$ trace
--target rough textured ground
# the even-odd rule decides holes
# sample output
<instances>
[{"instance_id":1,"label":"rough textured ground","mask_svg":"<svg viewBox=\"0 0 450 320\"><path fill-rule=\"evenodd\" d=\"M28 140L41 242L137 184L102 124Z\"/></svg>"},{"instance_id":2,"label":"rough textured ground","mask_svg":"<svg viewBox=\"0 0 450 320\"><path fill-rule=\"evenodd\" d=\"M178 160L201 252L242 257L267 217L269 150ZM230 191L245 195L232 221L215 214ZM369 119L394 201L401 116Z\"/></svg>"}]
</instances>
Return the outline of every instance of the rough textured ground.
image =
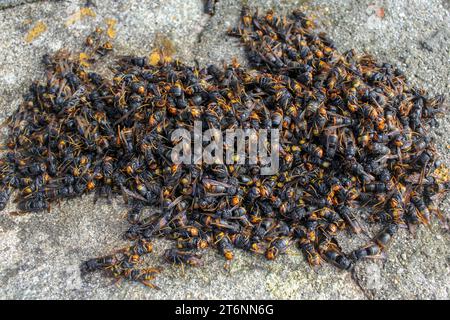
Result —
<instances>
[{"instance_id":1,"label":"rough textured ground","mask_svg":"<svg viewBox=\"0 0 450 320\"><path fill-rule=\"evenodd\" d=\"M350 274L325 266L315 273L295 250L273 263L239 252L230 272L222 270L223 262L212 251L205 256L206 267L188 270L184 275L179 268L169 266L156 283L163 289L157 292L136 284L122 283L116 286L98 274L80 278L78 266L81 260L110 252L123 244L120 236L126 225L123 218L124 208L119 199L111 206L104 203L93 204L91 197L57 204L51 212L17 217L7 216L8 208L0 216L0 299L68 298L77 299L178 299L237 298L275 299L450 299L450 238L439 225L420 229L415 236L402 232L391 245L388 261L365 262L357 267L354 281ZM428 88L432 92L450 93L450 4L448 0L378 0L255 1L219 0L214 17L203 14L201 1L167 0L93 1L96 17L86 17L67 28L65 23L86 1L0 1L0 121L17 107L30 81L43 75L39 63L41 55L64 47L75 48L95 25L104 24L104 18L116 18L118 31L116 46L120 54L147 54L161 39L168 38L173 42L177 56L190 63L216 63L236 57L243 62L242 51L234 40L227 38L223 32L236 21L243 1L262 10L271 8L284 12L303 6L333 37L341 49L355 48L373 53L382 59L400 66L415 84ZM446 163L450 163L450 117L447 116L435 132L438 146ZM47 25L47 30L29 44L24 40L27 32L40 21ZM153 264L163 263L158 256L167 244L159 242ZM449 215L450 207L447 200L440 208ZM360 241L344 239L348 244L356 247Z\"/></svg>"}]
</instances>

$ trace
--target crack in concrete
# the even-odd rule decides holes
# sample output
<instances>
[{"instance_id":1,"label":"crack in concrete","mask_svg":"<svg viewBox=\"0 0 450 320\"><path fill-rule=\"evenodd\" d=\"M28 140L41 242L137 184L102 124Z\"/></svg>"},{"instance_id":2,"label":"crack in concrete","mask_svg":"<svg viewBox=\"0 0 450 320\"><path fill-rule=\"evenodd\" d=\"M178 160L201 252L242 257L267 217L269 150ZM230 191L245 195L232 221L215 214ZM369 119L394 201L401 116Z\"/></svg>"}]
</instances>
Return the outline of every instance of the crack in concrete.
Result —
<instances>
[{"instance_id":1,"label":"crack in concrete","mask_svg":"<svg viewBox=\"0 0 450 320\"><path fill-rule=\"evenodd\" d=\"M366 299L370 300L374 300L375 296L375 295L372 291L372 290L366 288L362 285L358 275L354 268L351 272L351 277L352 281L356 286L360 292L364 295Z\"/></svg>"},{"instance_id":2,"label":"crack in concrete","mask_svg":"<svg viewBox=\"0 0 450 320\"><path fill-rule=\"evenodd\" d=\"M196 37L196 42L201 44L203 35L205 33L206 29L209 25L209 24L214 16L208 14L208 17L205 23L202 27L200 31L199 32Z\"/></svg>"}]
</instances>

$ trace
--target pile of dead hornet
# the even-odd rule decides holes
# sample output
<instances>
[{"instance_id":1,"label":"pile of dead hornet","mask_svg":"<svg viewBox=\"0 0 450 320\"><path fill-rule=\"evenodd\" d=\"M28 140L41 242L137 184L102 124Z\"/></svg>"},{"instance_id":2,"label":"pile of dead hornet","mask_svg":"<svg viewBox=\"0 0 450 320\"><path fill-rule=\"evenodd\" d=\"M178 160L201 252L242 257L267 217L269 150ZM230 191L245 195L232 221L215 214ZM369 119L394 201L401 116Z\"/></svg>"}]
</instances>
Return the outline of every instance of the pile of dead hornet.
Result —
<instances>
[{"instance_id":1,"label":"pile of dead hornet","mask_svg":"<svg viewBox=\"0 0 450 320\"><path fill-rule=\"evenodd\" d=\"M173 241L173 248L166 250L163 256L168 263L189 266L202 266L201 251L210 248L216 249L230 264L238 248L273 260L288 250L299 249L313 268L326 261L341 269L350 270L358 260L382 256L398 230L429 224L434 215L446 225L446 218L437 207L449 187L448 169L438 160L429 130L437 124L436 116L444 112L443 96L429 97L425 91L410 85L401 71L366 54L361 55L352 50L341 54L327 35L317 31L312 21L298 10L283 18L271 12L261 15L244 8L238 25L228 31L230 36L239 38L245 47L249 66L244 67L235 62L220 67L211 65L204 69L188 66L159 50L148 57L120 56L110 68L113 75L106 76L89 69L114 49L102 29L97 29L88 38L78 55L64 50L43 57L46 79L32 83L19 108L7 121L8 133L0 166L0 208L4 209L14 190L16 214L49 210L52 203L93 193L96 199L122 195L128 208L129 229L123 234L131 245L112 254L83 262L82 272L101 270L115 279L125 279L156 287L152 281L162 269L143 265L143 256L152 252L154 239L162 237ZM176 164L170 156L175 144L170 135L178 128L191 128L199 120L203 129L277 129L279 133L279 169L275 174L261 175L261 165L238 161L233 164ZM380 231L362 247L346 251L337 241L337 234L368 234L365 226L378 223Z\"/></svg>"}]
</instances>

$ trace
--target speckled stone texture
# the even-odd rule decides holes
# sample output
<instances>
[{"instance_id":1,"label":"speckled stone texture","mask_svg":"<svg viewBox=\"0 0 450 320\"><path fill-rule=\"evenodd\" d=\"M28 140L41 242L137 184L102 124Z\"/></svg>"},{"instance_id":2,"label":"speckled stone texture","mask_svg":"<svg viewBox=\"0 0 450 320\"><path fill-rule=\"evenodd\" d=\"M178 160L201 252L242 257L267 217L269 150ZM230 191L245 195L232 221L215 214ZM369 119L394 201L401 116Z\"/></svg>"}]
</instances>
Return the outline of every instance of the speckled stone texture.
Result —
<instances>
[{"instance_id":1,"label":"speckled stone texture","mask_svg":"<svg viewBox=\"0 0 450 320\"><path fill-rule=\"evenodd\" d=\"M230 271L223 270L224 261L214 252L206 253L204 268L188 268L184 274L181 269L166 264L164 274L155 282L163 289L158 291L136 284L122 282L117 285L97 273L80 278L79 263L88 258L108 253L124 244L121 235L127 224L123 218L125 209L120 198L109 205L103 200L94 205L91 196L54 205L50 213L29 214L24 216L10 216L11 206L0 214L0 299L34 299L41 298L68 299L292 299L450 299L449 236L440 225L434 224L429 228L421 227L415 235L402 231L391 244L387 261L370 261L358 264L354 276L325 265L316 272L309 267L300 253L294 249L273 263L238 251ZM0 121L16 109L31 80L41 78L40 56L64 47L76 48L96 25L104 25L106 17L117 19L117 37L115 44L118 54L147 55L161 39L171 39L178 57L191 64L221 63L235 57L244 64L243 51L235 39L228 38L224 32L237 21L243 0L219 0L214 17L203 14L202 0L123 0L91 1L97 17L86 17L67 28L64 23L87 1L0 1ZM286 13L295 8L304 8L328 32L342 50L352 48L373 53L381 59L400 66L414 83L435 93L444 93L449 99L450 77L450 5L448 0L373 0L345 1L341 0L285 1L248 0L247 4L262 11L270 8ZM446 116L433 133L444 162L450 163L450 117ZM29 44L24 40L27 33L39 20L47 24L47 30ZM162 264L161 254L168 243L160 240L156 245L156 252L148 258L152 265ZM356 247L368 239L343 237L344 246ZM446 214L450 214L449 202L445 201L440 208Z\"/></svg>"}]
</instances>

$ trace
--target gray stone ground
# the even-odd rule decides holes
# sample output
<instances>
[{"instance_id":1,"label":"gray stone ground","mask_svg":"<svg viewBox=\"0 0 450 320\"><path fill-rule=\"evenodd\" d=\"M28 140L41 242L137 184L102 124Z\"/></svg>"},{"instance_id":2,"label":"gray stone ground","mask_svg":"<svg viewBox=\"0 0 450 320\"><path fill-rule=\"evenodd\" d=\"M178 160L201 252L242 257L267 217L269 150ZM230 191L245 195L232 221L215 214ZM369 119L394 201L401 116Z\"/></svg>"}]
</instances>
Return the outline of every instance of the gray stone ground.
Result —
<instances>
[{"instance_id":1,"label":"gray stone ground","mask_svg":"<svg viewBox=\"0 0 450 320\"><path fill-rule=\"evenodd\" d=\"M185 270L169 266L156 282L163 290L155 291L136 284L122 283L115 285L97 273L81 279L78 267L81 260L108 253L124 244L119 236L126 226L123 217L125 211L119 199L111 206L102 202L94 205L90 196L80 200L72 200L53 207L51 212L15 217L6 214L11 207L0 214L0 298L7 299L129 299L239 299L450 299L450 254L449 237L440 225L433 224L431 228L421 228L415 236L403 231L392 243L387 261L365 262L357 267L355 280L347 273L324 266L317 273L307 266L302 256L294 251L273 263L239 252L230 272L223 270L223 262L212 251L205 256L206 267ZM95 1L96 18L87 17L68 28L63 23L86 1L26 1L2 0L0 6L0 121L17 107L30 81L43 75L39 63L41 55L63 47L76 48L94 26L104 24L104 18L117 18L118 35L116 44L119 54L148 54L157 40L166 37L174 43L177 56L190 63L216 63L236 57L243 62L242 50L234 40L225 36L226 29L236 21L243 1L219 0L216 14L213 18L203 14L201 0ZM265 10L271 8L284 12L301 7L314 16L326 31L330 33L341 49L355 48L373 53L382 59L399 65L415 83L435 93L445 93L448 99L450 84L450 4L448 0L374 0L342 1L336 0L282 1L248 0L247 4ZM436 141L445 162L449 164L450 118L446 117L435 132ZM24 41L26 33L39 19L47 25L48 30L30 43ZM158 256L168 244L160 241L151 261L154 265L163 263ZM354 248L365 239L342 239ZM448 200L440 206L447 215L450 209ZM384 17L380 17L380 7L384 8Z\"/></svg>"}]
</instances>

